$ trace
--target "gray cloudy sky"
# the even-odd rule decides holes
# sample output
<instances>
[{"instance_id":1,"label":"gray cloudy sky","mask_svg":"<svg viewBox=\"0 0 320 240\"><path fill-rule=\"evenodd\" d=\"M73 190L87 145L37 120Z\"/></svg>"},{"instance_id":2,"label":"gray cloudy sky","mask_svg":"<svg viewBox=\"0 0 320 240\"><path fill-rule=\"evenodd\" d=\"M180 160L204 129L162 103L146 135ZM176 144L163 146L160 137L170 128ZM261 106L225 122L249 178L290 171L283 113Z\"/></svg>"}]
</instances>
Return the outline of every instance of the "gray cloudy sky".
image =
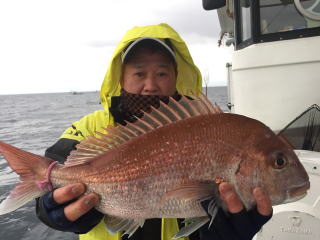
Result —
<instances>
[{"instance_id":1,"label":"gray cloudy sky","mask_svg":"<svg viewBox=\"0 0 320 240\"><path fill-rule=\"evenodd\" d=\"M120 0L13 0L0 2L0 30L1 34L0 43L0 77L1 81L0 94L75 91L84 91L99 90L114 48L126 31L134 26L156 24L163 22L172 26L186 42L195 62L203 73L209 72L210 85L225 85L225 63L230 60L232 48L217 48L217 40L220 32L216 11L203 11L201 0Z\"/></svg>"}]
</instances>

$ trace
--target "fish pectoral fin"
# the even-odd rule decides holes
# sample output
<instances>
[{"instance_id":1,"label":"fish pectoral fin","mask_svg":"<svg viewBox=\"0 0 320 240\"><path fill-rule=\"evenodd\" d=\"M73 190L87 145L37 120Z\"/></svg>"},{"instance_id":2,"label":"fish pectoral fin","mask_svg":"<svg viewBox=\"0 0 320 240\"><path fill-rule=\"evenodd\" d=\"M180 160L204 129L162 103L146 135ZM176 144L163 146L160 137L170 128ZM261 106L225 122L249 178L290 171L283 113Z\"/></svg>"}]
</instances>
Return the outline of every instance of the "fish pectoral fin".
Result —
<instances>
[{"instance_id":1,"label":"fish pectoral fin","mask_svg":"<svg viewBox=\"0 0 320 240\"><path fill-rule=\"evenodd\" d=\"M210 220L209 217L205 216L204 217L200 217L196 218L188 219L185 220L186 224L186 226L180 229L180 231L172 238L175 239L176 239L189 236L191 234L208 222Z\"/></svg>"},{"instance_id":2,"label":"fish pectoral fin","mask_svg":"<svg viewBox=\"0 0 320 240\"><path fill-rule=\"evenodd\" d=\"M196 183L191 183L183 185L175 189L168 191L164 196L163 202L164 201L171 198L179 199L194 200L198 200L199 202L214 198L215 195L216 197L217 191L217 184L214 182L194 182Z\"/></svg>"},{"instance_id":3,"label":"fish pectoral fin","mask_svg":"<svg viewBox=\"0 0 320 240\"><path fill-rule=\"evenodd\" d=\"M119 232L123 232L123 235L128 234L130 238L138 228L138 227L142 227L145 221L145 219L129 219L113 216L107 216L107 214L104 218L104 220L106 227L109 232L109 233L114 234Z\"/></svg>"}]
</instances>

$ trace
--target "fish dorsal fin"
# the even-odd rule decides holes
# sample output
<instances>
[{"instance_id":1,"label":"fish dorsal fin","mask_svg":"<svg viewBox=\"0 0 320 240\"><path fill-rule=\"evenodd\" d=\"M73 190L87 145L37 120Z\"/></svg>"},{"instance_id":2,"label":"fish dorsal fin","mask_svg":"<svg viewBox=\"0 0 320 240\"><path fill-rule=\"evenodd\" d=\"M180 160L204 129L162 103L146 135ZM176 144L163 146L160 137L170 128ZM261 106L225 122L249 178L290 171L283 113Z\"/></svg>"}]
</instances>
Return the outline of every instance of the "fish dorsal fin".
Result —
<instances>
[{"instance_id":1,"label":"fish dorsal fin","mask_svg":"<svg viewBox=\"0 0 320 240\"><path fill-rule=\"evenodd\" d=\"M117 126L107 126L104 130L108 133L97 132L98 137L88 137L76 146L77 150L72 151L65 164L65 166L72 166L87 163L99 155L103 154L119 145L139 136L163 126L174 122L200 115L216 114L223 113L219 106L212 104L206 96L201 93L198 97L193 96L191 97L181 96L180 100L176 100L170 96L168 104L160 101L160 106L157 108L151 107L151 112L143 112L143 118L137 118L134 123L127 122L126 126L119 125Z\"/></svg>"}]
</instances>

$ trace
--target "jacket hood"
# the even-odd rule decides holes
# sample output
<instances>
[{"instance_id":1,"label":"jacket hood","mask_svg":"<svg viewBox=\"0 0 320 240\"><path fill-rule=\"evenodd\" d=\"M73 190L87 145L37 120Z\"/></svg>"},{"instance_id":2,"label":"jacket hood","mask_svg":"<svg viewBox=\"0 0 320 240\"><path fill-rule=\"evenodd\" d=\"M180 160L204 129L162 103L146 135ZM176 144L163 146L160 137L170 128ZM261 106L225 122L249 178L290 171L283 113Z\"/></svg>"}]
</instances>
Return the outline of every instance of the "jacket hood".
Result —
<instances>
[{"instance_id":1,"label":"jacket hood","mask_svg":"<svg viewBox=\"0 0 320 240\"><path fill-rule=\"evenodd\" d=\"M129 30L124 36L118 44L112 56L112 58L109 64L108 69L101 87L100 96L100 100L103 107L108 110L111 104L111 96L119 96L121 87L120 82L122 66L121 56L124 50L131 42L143 37L152 37L162 39L169 39L176 56L177 70L178 71L176 87L179 93L185 95L191 90L195 92L202 91L202 80L200 71L194 63L186 45L177 32L167 24L161 23L162 24L136 27Z\"/></svg>"}]
</instances>

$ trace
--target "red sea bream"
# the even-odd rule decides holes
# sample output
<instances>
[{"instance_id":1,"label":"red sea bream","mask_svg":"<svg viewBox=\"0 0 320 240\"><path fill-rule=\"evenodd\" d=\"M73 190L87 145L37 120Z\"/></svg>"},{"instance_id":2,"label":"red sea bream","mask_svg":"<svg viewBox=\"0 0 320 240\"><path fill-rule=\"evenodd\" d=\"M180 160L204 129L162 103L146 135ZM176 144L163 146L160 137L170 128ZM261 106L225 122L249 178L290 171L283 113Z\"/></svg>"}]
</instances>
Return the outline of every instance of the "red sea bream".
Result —
<instances>
[{"instance_id":1,"label":"red sea bream","mask_svg":"<svg viewBox=\"0 0 320 240\"><path fill-rule=\"evenodd\" d=\"M21 181L4 201L0 204L0 214L11 212L31 200L42 195L50 190L51 185L55 188L72 183L81 182L87 185L87 192L96 192L101 200L96 209L106 214L105 221L110 232L122 231L130 235L149 218L190 218L192 222L187 228L180 231L175 237L186 236L209 220L206 212L199 203L204 200L211 200L209 212L213 215L218 207L223 207L217 192L217 182L226 181L231 182L248 210L255 205L252 194L253 188L259 186L269 195L273 205L294 201L304 196L309 188L309 178L290 145L273 133L269 128L259 121L244 116L222 112L217 105L212 105L206 97L200 96L192 100L184 97L178 102L171 98L168 105L161 103L160 108L152 110L134 123L129 123L125 126L106 127L108 134L100 134L98 138L90 137L82 141L71 154L65 164L56 164L50 159L27 152L4 143L0 141L0 152L8 162L11 168L20 175Z\"/></svg>"}]
</instances>

